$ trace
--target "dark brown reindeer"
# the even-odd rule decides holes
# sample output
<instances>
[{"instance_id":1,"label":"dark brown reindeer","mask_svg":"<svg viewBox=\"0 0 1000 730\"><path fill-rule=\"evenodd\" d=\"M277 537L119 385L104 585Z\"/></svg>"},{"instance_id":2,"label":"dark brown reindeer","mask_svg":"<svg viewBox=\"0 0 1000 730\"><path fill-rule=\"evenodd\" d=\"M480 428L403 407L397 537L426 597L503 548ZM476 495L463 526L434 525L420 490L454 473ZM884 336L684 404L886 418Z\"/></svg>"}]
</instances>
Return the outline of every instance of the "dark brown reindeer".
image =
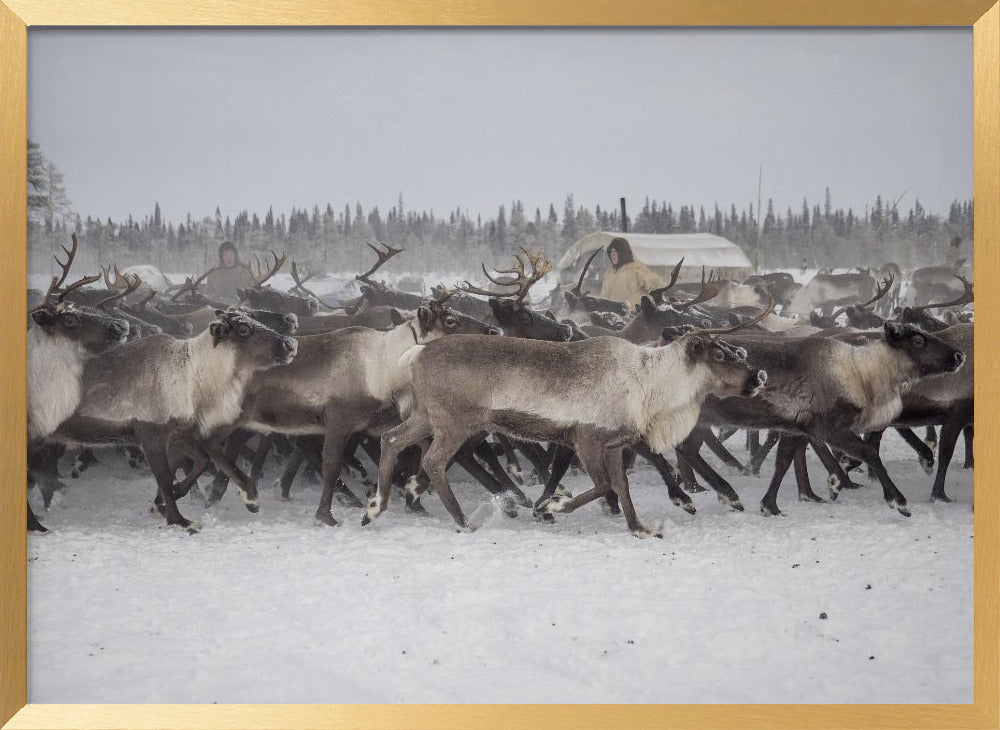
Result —
<instances>
[{"instance_id":1,"label":"dark brown reindeer","mask_svg":"<svg viewBox=\"0 0 1000 730\"><path fill-rule=\"evenodd\" d=\"M887 504L905 516L911 514L905 498L897 488L879 458L878 450L855 435L890 425L903 409L902 394L923 377L958 370L966 356L958 349L910 325L887 323L882 334L850 336L849 342L830 337L786 338L767 333L747 334L730 338L734 344L747 348L751 363L767 369L771 377L767 388L753 403L736 398L709 398L702 410L702 422L707 425L735 426L761 430L771 429L810 439L816 444L825 444L868 463L881 483ZM760 506L764 515L780 514L774 497L800 443L790 440L784 450L779 450L779 458L770 487ZM818 447L817 452L832 475L840 470L827 449ZM709 483L713 488L730 487L717 475ZM831 484L833 494L841 485Z\"/></svg>"},{"instance_id":2,"label":"dark brown reindeer","mask_svg":"<svg viewBox=\"0 0 1000 730\"><path fill-rule=\"evenodd\" d=\"M320 302L312 296L303 296L275 289L265 283L281 269L287 259L287 254L279 255L271 250L272 262L266 269L257 260L251 267L251 274L255 282L254 286L237 290L237 296L241 302L254 309L263 309L283 313L291 313L303 317L315 316L320 310Z\"/></svg>"},{"instance_id":3,"label":"dark brown reindeer","mask_svg":"<svg viewBox=\"0 0 1000 730\"><path fill-rule=\"evenodd\" d=\"M86 362L81 380L81 398L75 413L52 434L52 438L66 443L102 444L113 438L132 438L140 445L155 476L167 523L196 531L198 526L181 516L173 492L173 474L166 451L171 440L188 432L197 437L214 460L222 457L221 447L208 436L238 419L246 385L256 372L292 361L296 353L297 341L268 329L235 308L221 313L208 331L188 340L178 340L162 335L129 342ZM252 513L259 508L255 486L239 479L242 498Z\"/></svg>"},{"instance_id":4,"label":"dark brown reindeer","mask_svg":"<svg viewBox=\"0 0 1000 730\"><path fill-rule=\"evenodd\" d=\"M573 447L596 485L594 489L570 499L555 497L541 507L541 512L570 511L611 491L618 496L629 528L637 537L651 534L638 520L630 498L622 460L622 448L643 439L653 451L661 454L684 438L697 421L701 402L709 393L753 395L764 383L767 375L748 365L741 353L707 334L694 334L660 348L639 347L619 338L606 337L563 343L505 338L466 337L429 343L414 359L411 370L415 407L408 420L382 435L378 500L365 511L365 524L388 507L389 483L397 455L406 447L432 439L420 463L460 530L469 527L444 473L452 455L472 434L496 431L531 440L553 442ZM630 373L624 388L607 373Z\"/></svg>"},{"instance_id":5,"label":"dark brown reindeer","mask_svg":"<svg viewBox=\"0 0 1000 730\"><path fill-rule=\"evenodd\" d=\"M872 321L868 315L872 314L871 306L885 298L892 289L895 280L891 274L877 284L875 294L864 302L846 305L828 315L823 315L814 311L810 313L810 322L813 326L823 329L837 327L839 317L846 314L851 326L858 327L856 323ZM873 326L882 326L880 322Z\"/></svg>"}]
</instances>

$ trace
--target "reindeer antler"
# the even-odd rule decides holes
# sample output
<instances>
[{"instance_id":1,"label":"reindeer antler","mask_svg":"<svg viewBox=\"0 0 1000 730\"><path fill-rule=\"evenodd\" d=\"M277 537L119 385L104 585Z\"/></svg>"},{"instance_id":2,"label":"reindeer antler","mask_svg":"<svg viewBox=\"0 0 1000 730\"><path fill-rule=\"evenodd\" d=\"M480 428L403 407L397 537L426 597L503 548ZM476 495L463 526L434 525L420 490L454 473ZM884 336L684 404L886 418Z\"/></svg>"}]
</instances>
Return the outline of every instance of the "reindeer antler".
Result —
<instances>
[{"instance_id":1,"label":"reindeer antler","mask_svg":"<svg viewBox=\"0 0 1000 730\"><path fill-rule=\"evenodd\" d=\"M304 277L300 277L297 264L293 259L292 266L292 276L296 285L293 289L297 289L306 295L311 297L317 301L319 305L330 311L334 311L334 308L328 305L316 294L304 286L305 282L315 275L311 272Z\"/></svg>"},{"instance_id":2,"label":"reindeer antler","mask_svg":"<svg viewBox=\"0 0 1000 730\"><path fill-rule=\"evenodd\" d=\"M138 289L142 282L139 275L129 274L124 275L126 285L125 289L107 298L100 301L95 304L95 308L103 308L108 304L114 301L124 298ZM143 304L150 299L148 297Z\"/></svg>"},{"instance_id":3,"label":"reindeer antler","mask_svg":"<svg viewBox=\"0 0 1000 730\"><path fill-rule=\"evenodd\" d=\"M219 267L213 267L194 280L190 277L187 277L185 281L175 293L171 297L171 301L177 301L179 297L186 293L195 294L199 284L203 281L214 271Z\"/></svg>"},{"instance_id":4,"label":"reindeer antler","mask_svg":"<svg viewBox=\"0 0 1000 730\"><path fill-rule=\"evenodd\" d=\"M767 307L759 314L752 319L730 328L724 329L707 329L695 330L700 334L717 335L733 333L739 330L747 328L762 321L774 311L775 305L774 299L769 292L768 297L769 301Z\"/></svg>"},{"instance_id":5,"label":"reindeer antler","mask_svg":"<svg viewBox=\"0 0 1000 730\"><path fill-rule=\"evenodd\" d=\"M448 289L443 284L439 284L439 293L434 298L430 300L430 305L439 307L461 290L459 289Z\"/></svg>"},{"instance_id":6,"label":"reindeer antler","mask_svg":"<svg viewBox=\"0 0 1000 730\"><path fill-rule=\"evenodd\" d=\"M577 284L570 291L578 298L583 296L582 291L582 284L583 282L589 267L594 259L603 249L599 247L595 250L587 260L582 269Z\"/></svg>"},{"instance_id":7,"label":"reindeer antler","mask_svg":"<svg viewBox=\"0 0 1000 730\"><path fill-rule=\"evenodd\" d=\"M715 271L710 272L708 280L705 279L705 267L703 266L701 281L702 286L698 295L692 299L686 302L673 305L675 308L684 311L695 305L711 299L715 297L720 293L721 281L715 279Z\"/></svg>"},{"instance_id":8,"label":"reindeer antler","mask_svg":"<svg viewBox=\"0 0 1000 730\"><path fill-rule=\"evenodd\" d=\"M52 256L62 269L62 274L58 279L53 290L62 286L68 275L73 263L78 250L78 242L76 234L74 232L71 236L72 245L71 249L67 249L64 245L61 245L62 250L67 254L67 259L65 263L59 260L58 255Z\"/></svg>"},{"instance_id":9,"label":"reindeer antler","mask_svg":"<svg viewBox=\"0 0 1000 730\"><path fill-rule=\"evenodd\" d=\"M974 301L974 293L973 284L968 281L963 275L953 275L962 282L964 289L963 293L957 298L949 302L935 303L919 306L910 307L911 311L918 311L964 305Z\"/></svg>"},{"instance_id":10,"label":"reindeer antler","mask_svg":"<svg viewBox=\"0 0 1000 730\"><path fill-rule=\"evenodd\" d=\"M119 269L115 262L114 267L115 278L113 282L110 277L111 266L105 267L101 267L106 285L109 290L112 289L126 288L129 286L128 275L124 275Z\"/></svg>"},{"instance_id":11,"label":"reindeer antler","mask_svg":"<svg viewBox=\"0 0 1000 730\"><path fill-rule=\"evenodd\" d=\"M89 276L85 276L73 284L67 287L61 292L57 298L57 303L63 302L66 296L73 291L79 288L96 282L100 280L100 275Z\"/></svg>"},{"instance_id":12,"label":"reindeer antler","mask_svg":"<svg viewBox=\"0 0 1000 730\"><path fill-rule=\"evenodd\" d=\"M894 276L890 273L886 278L882 280L881 284L876 283L876 294L871 298L865 302L855 305L863 308L872 305L877 301L885 297L891 288L894 282ZM835 320L840 316L846 312L848 307L845 306L831 314L831 319Z\"/></svg>"},{"instance_id":13,"label":"reindeer antler","mask_svg":"<svg viewBox=\"0 0 1000 730\"><path fill-rule=\"evenodd\" d=\"M254 258L256 265L255 270L251 268L251 274L254 280L254 284L257 288L261 286L281 269L287 259L287 254L283 253L280 257L272 249L271 254L273 258L273 262L268 271L263 272L259 261Z\"/></svg>"},{"instance_id":14,"label":"reindeer antler","mask_svg":"<svg viewBox=\"0 0 1000 730\"><path fill-rule=\"evenodd\" d=\"M530 288L552 270L551 261L542 254L533 254L522 246L517 247L523 252L528 261L527 265L519 254L515 254L515 268L503 270L495 269L500 274L514 274L516 278L512 280L501 280L495 279L488 274L483 266L484 272L490 281L501 286L515 286L516 290L508 292L493 292L479 288L465 281L459 291L491 297L515 297L518 303L522 303ZM525 271L530 264L531 270L530 274Z\"/></svg>"},{"instance_id":15,"label":"reindeer antler","mask_svg":"<svg viewBox=\"0 0 1000 730\"><path fill-rule=\"evenodd\" d=\"M664 287L656 289L650 291L649 294L655 304L659 304L663 303L663 293L670 289L675 285L679 275L680 270L684 260L683 256L672 270L669 283Z\"/></svg>"},{"instance_id":16,"label":"reindeer antler","mask_svg":"<svg viewBox=\"0 0 1000 730\"><path fill-rule=\"evenodd\" d=\"M395 249L383 243L385 250L380 249L371 243L366 241L366 245L376 253L377 259L376 263L367 271L355 277L355 279L371 286L377 286L376 282L372 281L369 277L390 259L394 256L404 251L404 248Z\"/></svg>"}]
</instances>

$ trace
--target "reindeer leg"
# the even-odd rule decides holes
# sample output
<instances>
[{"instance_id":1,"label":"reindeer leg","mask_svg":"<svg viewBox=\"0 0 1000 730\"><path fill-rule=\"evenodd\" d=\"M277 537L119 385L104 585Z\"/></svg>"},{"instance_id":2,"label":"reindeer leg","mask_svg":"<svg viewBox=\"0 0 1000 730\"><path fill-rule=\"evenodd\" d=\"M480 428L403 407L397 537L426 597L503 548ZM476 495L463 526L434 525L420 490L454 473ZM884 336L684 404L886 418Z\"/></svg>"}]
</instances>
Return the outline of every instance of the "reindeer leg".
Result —
<instances>
[{"instance_id":1,"label":"reindeer leg","mask_svg":"<svg viewBox=\"0 0 1000 730\"><path fill-rule=\"evenodd\" d=\"M933 425L926 426L925 435L925 442L927 446L933 450L937 446L938 440L936 431Z\"/></svg>"},{"instance_id":2,"label":"reindeer leg","mask_svg":"<svg viewBox=\"0 0 1000 730\"><path fill-rule=\"evenodd\" d=\"M832 447L839 449L852 456L860 458L867 464L872 465L876 475L883 487L884 498L889 506L905 516L910 516L910 511L905 497L896 486L889 475L882 462L877 449L846 429L825 428L818 435Z\"/></svg>"},{"instance_id":3,"label":"reindeer leg","mask_svg":"<svg viewBox=\"0 0 1000 730\"><path fill-rule=\"evenodd\" d=\"M828 472L827 482L831 501L836 501L841 489L857 489L861 486L851 481L849 474L844 470L839 460L832 452L827 444L816 438L810 438L810 444Z\"/></svg>"},{"instance_id":4,"label":"reindeer leg","mask_svg":"<svg viewBox=\"0 0 1000 730\"><path fill-rule=\"evenodd\" d=\"M938 466L931 494L931 501L941 501L948 502L953 501L945 494L945 482L948 468L950 464L958 437L964 429L967 422L965 413L960 412L951 414L942 427L938 447Z\"/></svg>"},{"instance_id":5,"label":"reindeer leg","mask_svg":"<svg viewBox=\"0 0 1000 730\"><path fill-rule=\"evenodd\" d=\"M780 435L777 431L771 430L768 434L763 445L759 446L756 450L751 452L751 458L746 469L747 473L754 475L759 475L761 469L764 461L772 449L779 441Z\"/></svg>"},{"instance_id":6,"label":"reindeer leg","mask_svg":"<svg viewBox=\"0 0 1000 730\"><path fill-rule=\"evenodd\" d=\"M435 488L442 502L460 530L466 531L470 529L462 510L449 485L446 472L448 464L452 456L466 440L464 436L435 430L432 442L422 459L421 465Z\"/></svg>"},{"instance_id":7,"label":"reindeer leg","mask_svg":"<svg viewBox=\"0 0 1000 730\"><path fill-rule=\"evenodd\" d=\"M245 444L252 436L254 432L244 429L236 429L227 436L224 452L221 446L210 453L214 463L221 468L220 459L224 460L229 466L230 471L236 468L236 462ZM211 506L220 500L224 495L227 489L230 477L225 468L222 472L217 474L207 491L205 502L206 506Z\"/></svg>"},{"instance_id":8,"label":"reindeer leg","mask_svg":"<svg viewBox=\"0 0 1000 730\"><path fill-rule=\"evenodd\" d=\"M495 452L485 438L475 447L474 453L481 456L499 484L503 485L504 489L515 502L525 507L530 507L534 504L513 481L508 471L503 468ZM468 454L469 441L459 453ZM511 445L520 446L520 441Z\"/></svg>"},{"instance_id":9,"label":"reindeer leg","mask_svg":"<svg viewBox=\"0 0 1000 730\"><path fill-rule=\"evenodd\" d=\"M48 532L48 529L43 526L38 520L33 511L29 502L27 505L27 530L30 532L38 532L43 533Z\"/></svg>"},{"instance_id":10,"label":"reindeer leg","mask_svg":"<svg viewBox=\"0 0 1000 730\"><path fill-rule=\"evenodd\" d=\"M935 459L933 450L910 428L897 428L896 430L906 443L912 447L918 456L919 462L926 474L932 474L934 467Z\"/></svg>"},{"instance_id":11,"label":"reindeer leg","mask_svg":"<svg viewBox=\"0 0 1000 730\"><path fill-rule=\"evenodd\" d=\"M266 434L261 436L259 442L256 454L252 462L250 476L256 482L262 474L267 457L271 450L274 434Z\"/></svg>"},{"instance_id":12,"label":"reindeer leg","mask_svg":"<svg viewBox=\"0 0 1000 730\"><path fill-rule=\"evenodd\" d=\"M765 516L773 516L782 514L776 503L776 497L783 479L794 459L795 455L803 441L800 437L789 434L782 434L779 440L775 463L775 469L768 489L760 503L760 513Z\"/></svg>"},{"instance_id":13,"label":"reindeer leg","mask_svg":"<svg viewBox=\"0 0 1000 730\"><path fill-rule=\"evenodd\" d=\"M974 451L973 447L974 435L974 427L971 422L964 427L963 432L965 448L965 459L963 467L965 469L969 469L974 468Z\"/></svg>"},{"instance_id":14,"label":"reindeer leg","mask_svg":"<svg viewBox=\"0 0 1000 730\"><path fill-rule=\"evenodd\" d=\"M623 461L623 449L619 447L613 447L605 450L604 459L604 467L607 473L611 488L618 497L628 527L634 536L639 537L655 536L662 539L662 533L652 531L642 525L638 518L631 498Z\"/></svg>"},{"instance_id":15,"label":"reindeer leg","mask_svg":"<svg viewBox=\"0 0 1000 730\"><path fill-rule=\"evenodd\" d=\"M806 451L809 444L807 439L802 438L794 456L794 467L798 490L798 497L799 501L808 501L822 504L825 500L815 494L811 488L806 458Z\"/></svg>"},{"instance_id":16,"label":"reindeer leg","mask_svg":"<svg viewBox=\"0 0 1000 730\"><path fill-rule=\"evenodd\" d=\"M433 430L420 412L415 411L402 423L385 432L380 439L380 456L378 464L378 485L376 498L369 502L362 519L362 525L366 525L388 508L390 499L393 476L397 460L401 453L410 447L428 438L433 434Z\"/></svg>"},{"instance_id":17,"label":"reindeer leg","mask_svg":"<svg viewBox=\"0 0 1000 730\"><path fill-rule=\"evenodd\" d=\"M173 493L173 475L170 470L167 449L170 434L163 429L144 424L136 424L135 429L136 436L157 482L163 505L163 512L168 525L182 527L192 534L200 529L200 525L184 518L179 511Z\"/></svg>"},{"instance_id":18,"label":"reindeer leg","mask_svg":"<svg viewBox=\"0 0 1000 730\"><path fill-rule=\"evenodd\" d=\"M705 444L724 464L740 473L745 473L745 467L737 460L714 434L710 428L698 428Z\"/></svg>"},{"instance_id":19,"label":"reindeer leg","mask_svg":"<svg viewBox=\"0 0 1000 730\"><path fill-rule=\"evenodd\" d=\"M322 474L325 484L326 474L324 465L326 461L326 451L320 447L318 440L314 437L304 436L298 437L297 442L307 462L318 474ZM333 489L339 504L351 508L360 508L365 506L337 474L334 480ZM350 437L344 444L341 458L346 460L346 454L351 444ZM343 468L343 461L341 461L341 471Z\"/></svg>"},{"instance_id":20,"label":"reindeer leg","mask_svg":"<svg viewBox=\"0 0 1000 730\"><path fill-rule=\"evenodd\" d=\"M683 509L690 514L695 514L696 510L690 497L680 488L675 471L663 455L655 452L642 440L632 445L635 452L654 465L667 487L668 494L673 504Z\"/></svg>"},{"instance_id":21,"label":"reindeer leg","mask_svg":"<svg viewBox=\"0 0 1000 730\"><path fill-rule=\"evenodd\" d=\"M738 495L724 478L712 469L699 454L696 447L692 448L687 440L675 448L690 462L693 468L702 476L717 493L719 501L737 511L743 511L743 506Z\"/></svg>"},{"instance_id":22,"label":"reindeer leg","mask_svg":"<svg viewBox=\"0 0 1000 730\"><path fill-rule=\"evenodd\" d=\"M515 479L523 484L523 473L521 465L516 455L514 447L510 440L504 434L494 433L494 438L503 451L508 465L506 471Z\"/></svg>"},{"instance_id":23,"label":"reindeer leg","mask_svg":"<svg viewBox=\"0 0 1000 730\"><path fill-rule=\"evenodd\" d=\"M540 511L541 506L555 495L561 481L575 456L575 452L570 448L561 444L552 443L552 451L551 470L543 492L539 499L535 502L533 512L535 516L540 518L544 522L554 522L554 519L550 513ZM568 498L572 496L568 492L564 495Z\"/></svg>"},{"instance_id":24,"label":"reindeer leg","mask_svg":"<svg viewBox=\"0 0 1000 730\"><path fill-rule=\"evenodd\" d=\"M211 437L197 442L223 474L236 484L238 493L248 511L256 514L259 510L259 496L256 483L252 480L229 458L228 449L224 450L219 440ZM206 506L212 503L206 498Z\"/></svg>"},{"instance_id":25,"label":"reindeer leg","mask_svg":"<svg viewBox=\"0 0 1000 730\"><path fill-rule=\"evenodd\" d=\"M697 493L707 491L705 488L698 484L695 473L690 464L683 456L680 451L675 448L675 454L677 458L678 470L681 476L683 488L689 493Z\"/></svg>"},{"instance_id":26,"label":"reindeer leg","mask_svg":"<svg viewBox=\"0 0 1000 730\"><path fill-rule=\"evenodd\" d=\"M305 456L301 449L294 447L291 454L283 467L281 475L274 486L279 486L282 500L290 500L290 488L295 478L305 459Z\"/></svg>"}]
</instances>

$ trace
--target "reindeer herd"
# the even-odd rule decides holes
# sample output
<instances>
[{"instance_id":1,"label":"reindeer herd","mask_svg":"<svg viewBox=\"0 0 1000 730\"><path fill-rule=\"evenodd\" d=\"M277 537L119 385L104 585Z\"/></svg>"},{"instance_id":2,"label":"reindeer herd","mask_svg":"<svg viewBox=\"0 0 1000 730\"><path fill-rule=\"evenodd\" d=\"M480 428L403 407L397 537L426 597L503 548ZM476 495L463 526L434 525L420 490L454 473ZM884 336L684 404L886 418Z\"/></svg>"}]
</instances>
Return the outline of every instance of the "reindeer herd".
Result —
<instances>
[{"instance_id":1,"label":"reindeer herd","mask_svg":"<svg viewBox=\"0 0 1000 730\"><path fill-rule=\"evenodd\" d=\"M202 496L206 506L222 499L230 481L251 513L260 510L257 483L269 458L281 460L280 493L286 499L305 464L323 482L315 520L335 526L332 501L362 510L363 525L385 511L395 488L404 498L407 512L423 513L422 495L432 487L460 530L471 529L448 481L450 468L462 468L516 517L518 506L529 507L541 522L602 497L607 511L623 513L629 530L638 537L654 534L638 518L629 493L628 468L639 456L655 466L674 505L696 512L689 493L704 490L699 479L735 510L744 510L737 492L702 456L706 447L727 465L758 474L768 453L776 448L773 475L759 511L778 516L777 490L792 465L800 500L823 501L811 488L805 450L812 447L826 471L830 499L852 487L851 471L864 464L881 485L887 505L908 517L908 503L880 459L879 443L886 428L896 428L930 474L936 468L931 438L940 426L936 470L930 498L947 501L946 477L958 437L965 434L967 467L972 467L973 324L962 310L973 298L972 284L951 272L963 291L943 301L898 306L901 272L889 266L849 284L827 278L805 287L790 286L788 274L752 277L742 283L702 276L700 285L677 284L681 261L667 283L633 307L591 296L582 288L594 251L574 286L559 286L544 305L532 307L528 292L552 269L548 259L521 248L513 267L491 274L484 264L487 289L465 282L453 288L436 287L427 298L394 289L370 277L400 249L370 245L378 258L358 279L361 297L334 308L306 287L311 277L290 265L295 287L282 292L267 283L286 262L274 252L271 265L252 268L254 286L239 291L240 303L213 302L197 289L207 274L174 288L156 287L117 266L67 284L78 249L76 236L46 292L28 290L28 485L40 488L46 507L61 485L58 462L68 447L79 449L71 475L77 476L94 462L94 448L126 448L132 468L150 470L156 482L153 504L169 525L196 532L198 525L182 517L178 503L196 490L197 479L207 472L215 476ZM574 496L559 484L574 463L586 471L594 487ZM535 501L524 493L522 461L528 464L545 488ZM751 456L745 466L724 443L741 429ZM377 465L377 481L369 481L362 453ZM363 502L345 481L360 480L367 489ZM45 530L28 506L28 529Z\"/></svg>"}]
</instances>

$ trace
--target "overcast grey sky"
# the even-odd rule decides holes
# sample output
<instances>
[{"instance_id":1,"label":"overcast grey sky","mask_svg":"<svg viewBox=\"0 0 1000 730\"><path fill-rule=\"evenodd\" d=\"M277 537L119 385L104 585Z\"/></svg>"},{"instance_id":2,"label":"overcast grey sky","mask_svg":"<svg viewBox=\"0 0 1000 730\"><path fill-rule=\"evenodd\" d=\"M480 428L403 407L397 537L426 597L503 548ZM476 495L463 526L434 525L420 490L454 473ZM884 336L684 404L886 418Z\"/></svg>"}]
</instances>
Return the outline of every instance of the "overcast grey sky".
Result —
<instances>
[{"instance_id":1,"label":"overcast grey sky","mask_svg":"<svg viewBox=\"0 0 1000 730\"><path fill-rule=\"evenodd\" d=\"M445 215L457 206L492 217L500 204L521 198L531 214L536 206L561 205L569 192L585 205L615 206L623 194L634 214L646 196L679 204L745 204L756 199L758 165L763 164L763 198L773 197L778 210L819 202L829 184L835 205L861 209L879 193L911 206L915 195L931 211L946 212L951 199L971 199L973 187L973 69L971 29L883 30L716 30L658 29L544 30L366 29L256 30L30 29L28 131L66 175L68 193L78 213L118 219L149 212L157 200L167 220L238 210L287 212L291 207L360 202L386 211L402 191L406 207Z\"/></svg>"}]
</instances>

